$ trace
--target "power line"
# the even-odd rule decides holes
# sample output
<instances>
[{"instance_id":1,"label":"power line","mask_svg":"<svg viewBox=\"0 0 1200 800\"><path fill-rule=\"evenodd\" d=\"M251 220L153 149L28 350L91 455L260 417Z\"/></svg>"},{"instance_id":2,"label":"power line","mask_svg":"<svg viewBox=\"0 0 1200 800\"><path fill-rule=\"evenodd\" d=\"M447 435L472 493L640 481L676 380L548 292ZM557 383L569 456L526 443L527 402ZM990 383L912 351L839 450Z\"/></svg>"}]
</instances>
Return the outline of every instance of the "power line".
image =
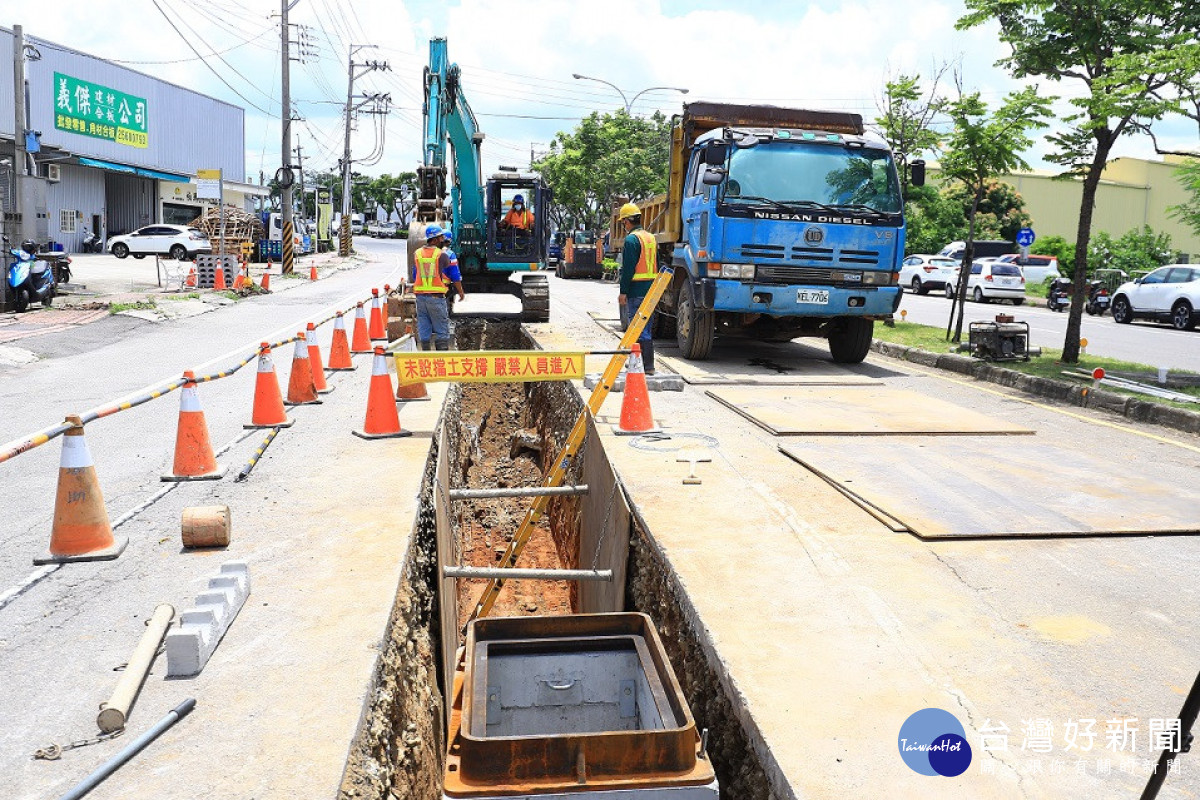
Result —
<instances>
[{"instance_id":1,"label":"power line","mask_svg":"<svg viewBox=\"0 0 1200 800\"><path fill-rule=\"evenodd\" d=\"M218 53L213 46L208 43L180 14L179 16L182 23L195 35L197 39L209 49L224 64L250 86L269 100L275 99L271 95L261 90L258 85L244 75Z\"/></svg>"}]
</instances>

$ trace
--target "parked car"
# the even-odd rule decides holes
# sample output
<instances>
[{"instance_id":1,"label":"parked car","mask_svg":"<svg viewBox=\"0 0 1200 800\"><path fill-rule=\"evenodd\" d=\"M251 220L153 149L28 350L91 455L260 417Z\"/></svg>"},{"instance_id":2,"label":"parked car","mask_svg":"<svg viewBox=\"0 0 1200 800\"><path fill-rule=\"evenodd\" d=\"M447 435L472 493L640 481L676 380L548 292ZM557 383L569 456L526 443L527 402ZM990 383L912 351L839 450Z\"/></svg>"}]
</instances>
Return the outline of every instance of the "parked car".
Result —
<instances>
[{"instance_id":1,"label":"parked car","mask_svg":"<svg viewBox=\"0 0 1200 800\"><path fill-rule=\"evenodd\" d=\"M397 234L397 223L393 222L384 222L380 224L378 234L379 238L396 238Z\"/></svg>"},{"instance_id":2,"label":"parked car","mask_svg":"<svg viewBox=\"0 0 1200 800\"><path fill-rule=\"evenodd\" d=\"M967 282L967 297L977 302L989 302L993 300L1007 300L1016 305L1022 305L1026 300L1025 292L1026 280L1018 266L1001 262L993 258L974 260ZM952 297L957 278L957 271L954 281L946 286L946 297Z\"/></svg>"},{"instance_id":3,"label":"parked car","mask_svg":"<svg viewBox=\"0 0 1200 800\"><path fill-rule=\"evenodd\" d=\"M206 234L198 229L180 225L157 224L146 226L126 234L110 237L107 248L115 256L122 259L129 255L142 259L147 255L166 255L179 260L194 258L197 253L208 253L212 251L211 244Z\"/></svg>"},{"instance_id":4,"label":"parked car","mask_svg":"<svg viewBox=\"0 0 1200 800\"><path fill-rule=\"evenodd\" d=\"M1023 259L1019 254L1006 254L996 258L997 262L1017 264L1021 269L1027 283L1038 284L1042 283L1048 278L1056 278L1061 276L1057 257L1049 255L1029 255Z\"/></svg>"},{"instance_id":5,"label":"parked car","mask_svg":"<svg viewBox=\"0 0 1200 800\"><path fill-rule=\"evenodd\" d=\"M1174 264L1161 267L1136 280L1122 284L1114 295L1111 308L1114 321L1125 325L1138 318L1143 318L1159 321L1169 321L1177 330L1192 330L1197 322L1197 310L1200 306L1200 268L1182 264Z\"/></svg>"},{"instance_id":6,"label":"parked car","mask_svg":"<svg viewBox=\"0 0 1200 800\"><path fill-rule=\"evenodd\" d=\"M903 260L899 278L901 286L909 286L914 294L927 294L931 289L944 288L955 279L957 264L951 259L935 255L913 254Z\"/></svg>"}]
</instances>

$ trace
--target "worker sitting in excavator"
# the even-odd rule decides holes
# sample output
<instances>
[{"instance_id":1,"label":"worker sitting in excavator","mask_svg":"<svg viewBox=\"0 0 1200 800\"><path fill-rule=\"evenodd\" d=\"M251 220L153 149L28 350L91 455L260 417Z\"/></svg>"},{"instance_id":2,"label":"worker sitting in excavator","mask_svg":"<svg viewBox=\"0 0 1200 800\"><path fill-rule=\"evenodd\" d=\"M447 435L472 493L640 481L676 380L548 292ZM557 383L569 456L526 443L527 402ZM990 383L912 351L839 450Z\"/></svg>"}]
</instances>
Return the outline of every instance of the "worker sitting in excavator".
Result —
<instances>
[{"instance_id":1,"label":"worker sitting in excavator","mask_svg":"<svg viewBox=\"0 0 1200 800\"><path fill-rule=\"evenodd\" d=\"M528 233L534 228L534 214L525 207L523 195L517 194L513 199L511 208L501 222L501 226L506 229Z\"/></svg>"}]
</instances>

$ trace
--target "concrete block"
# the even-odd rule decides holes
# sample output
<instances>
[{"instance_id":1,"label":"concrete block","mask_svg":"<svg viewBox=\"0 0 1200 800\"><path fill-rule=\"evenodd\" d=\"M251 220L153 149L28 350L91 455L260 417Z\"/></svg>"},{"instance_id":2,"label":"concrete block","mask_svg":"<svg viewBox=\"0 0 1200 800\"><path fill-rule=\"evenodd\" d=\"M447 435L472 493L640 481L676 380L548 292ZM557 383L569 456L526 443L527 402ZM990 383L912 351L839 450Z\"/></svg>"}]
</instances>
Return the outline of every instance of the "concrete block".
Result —
<instances>
[{"instance_id":1,"label":"concrete block","mask_svg":"<svg viewBox=\"0 0 1200 800\"><path fill-rule=\"evenodd\" d=\"M647 387L649 391L684 391L685 380L679 375L667 373L661 373L646 376ZM591 390L597 386L602 375L598 373L585 374L584 385L585 389ZM623 370L618 376L611 391L619 393L624 392L625 378L625 373Z\"/></svg>"},{"instance_id":2,"label":"concrete block","mask_svg":"<svg viewBox=\"0 0 1200 800\"><path fill-rule=\"evenodd\" d=\"M197 596L195 607L180 613L180 626L166 635L166 652L168 663L167 677L193 676L200 673L250 594L250 577L247 562L230 561L223 563L217 576L209 580L208 588Z\"/></svg>"}]
</instances>

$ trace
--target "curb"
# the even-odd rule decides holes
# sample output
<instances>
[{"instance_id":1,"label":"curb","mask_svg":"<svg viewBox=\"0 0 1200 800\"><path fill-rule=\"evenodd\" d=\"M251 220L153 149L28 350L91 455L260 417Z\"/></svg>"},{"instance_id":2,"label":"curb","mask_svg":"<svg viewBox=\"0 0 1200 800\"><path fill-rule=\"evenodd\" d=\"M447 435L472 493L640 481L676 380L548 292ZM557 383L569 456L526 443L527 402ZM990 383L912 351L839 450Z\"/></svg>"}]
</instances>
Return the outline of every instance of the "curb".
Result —
<instances>
[{"instance_id":1,"label":"curb","mask_svg":"<svg viewBox=\"0 0 1200 800\"><path fill-rule=\"evenodd\" d=\"M1079 407L1097 409L1139 422L1158 425L1194 434L1200 434L1200 412L1164 405L1108 390L1025 374L970 357L950 353L940 354L876 339L872 339L871 351L893 358L943 370L1016 389L1025 393Z\"/></svg>"}]
</instances>

